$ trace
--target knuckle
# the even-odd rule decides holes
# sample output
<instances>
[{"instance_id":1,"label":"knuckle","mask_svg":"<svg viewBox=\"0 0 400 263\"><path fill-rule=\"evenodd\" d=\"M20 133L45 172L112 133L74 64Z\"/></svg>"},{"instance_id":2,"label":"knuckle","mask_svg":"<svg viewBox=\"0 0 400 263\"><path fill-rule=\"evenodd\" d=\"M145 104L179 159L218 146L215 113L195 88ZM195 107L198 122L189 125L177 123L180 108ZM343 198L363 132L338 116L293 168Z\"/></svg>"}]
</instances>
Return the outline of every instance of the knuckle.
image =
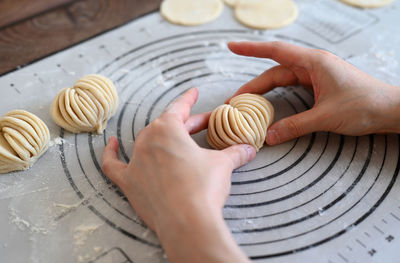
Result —
<instances>
[{"instance_id":1,"label":"knuckle","mask_svg":"<svg viewBox=\"0 0 400 263\"><path fill-rule=\"evenodd\" d=\"M232 166L236 166L237 164L242 162L242 152L241 148L237 147L236 146L233 152L234 153L230 155L229 158L231 162Z\"/></svg>"},{"instance_id":2,"label":"knuckle","mask_svg":"<svg viewBox=\"0 0 400 263\"><path fill-rule=\"evenodd\" d=\"M156 131L163 128L165 126L164 121L162 118L158 118L154 120L151 124L146 131L149 132L156 130Z\"/></svg>"},{"instance_id":3,"label":"knuckle","mask_svg":"<svg viewBox=\"0 0 400 263\"><path fill-rule=\"evenodd\" d=\"M321 49L316 49L316 51L319 55L324 56L329 56L331 53L325 50Z\"/></svg>"},{"instance_id":4,"label":"knuckle","mask_svg":"<svg viewBox=\"0 0 400 263\"><path fill-rule=\"evenodd\" d=\"M217 159L221 159L220 160L222 159L222 162L220 163L226 164L230 167L232 167L232 170L235 166L235 162L234 159L230 156L226 154L224 154Z\"/></svg>"},{"instance_id":5,"label":"knuckle","mask_svg":"<svg viewBox=\"0 0 400 263\"><path fill-rule=\"evenodd\" d=\"M155 138L149 134L148 130L144 130L140 132L140 133L137 137L135 142L134 143L134 153L148 154L148 143L154 141Z\"/></svg>"},{"instance_id":6,"label":"knuckle","mask_svg":"<svg viewBox=\"0 0 400 263\"><path fill-rule=\"evenodd\" d=\"M249 157L249 152L248 152L246 147L237 145L238 146L233 146L231 154L225 156L226 159L233 168L236 167L242 166L243 165L248 161Z\"/></svg>"},{"instance_id":7,"label":"knuckle","mask_svg":"<svg viewBox=\"0 0 400 263\"><path fill-rule=\"evenodd\" d=\"M174 121L179 119L179 114L178 114L175 112L166 112L158 119L164 123L167 123L174 122Z\"/></svg>"},{"instance_id":8,"label":"knuckle","mask_svg":"<svg viewBox=\"0 0 400 263\"><path fill-rule=\"evenodd\" d=\"M317 49L313 50L316 51L314 52L320 56L330 56L331 54L331 53L325 50L321 49Z\"/></svg>"},{"instance_id":9,"label":"knuckle","mask_svg":"<svg viewBox=\"0 0 400 263\"><path fill-rule=\"evenodd\" d=\"M137 135L145 138L152 137L156 134L159 134L163 132L167 127L167 123L165 114L160 117L156 119L152 122L147 127L140 131L141 132Z\"/></svg>"},{"instance_id":10,"label":"knuckle","mask_svg":"<svg viewBox=\"0 0 400 263\"><path fill-rule=\"evenodd\" d=\"M272 41L271 44L272 46L277 47L281 47L283 44L283 42L279 41Z\"/></svg>"},{"instance_id":11,"label":"knuckle","mask_svg":"<svg viewBox=\"0 0 400 263\"><path fill-rule=\"evenodd\" d=\"M158 118L153 121L154 126L158 127L162 127L166 126L168 122L176 116L176 114L174 113L165 113Z\"/></svg>"},{"instance_id":12,"label":"knuckle","mask_svg":"<svg viewBox=\"0 0 400 263\"><path fill-rule=\"evenodd\" d=\"M302 136L303 135L303 131L296 121L292 119L288 119L286 122L286 126L289 132L290 136L294 137L293 138Z\"/></svg>"},{"instance_id":13,"label":"knuckle","mask_svg":"<svg viewBox=\"0 0 400 263\"><path fill-rule=\"evenodd\" d=\"M135 148L139 146L141 142L142 141L146 141L149 136L149 127L144 128L143 130L139 131L139 132L134 143Z\"/></svg>"},{"instance_id":14,"label":"knuckle","mask_svg":"<svg viewBox=\"0 0 400 263\"><path fill-rule=\"evenodd\" d=\"M337 59L337 56L330 52L325 50L317 49L316 48L315 53L318 59L324 61L328 60Z\"/></svg>"},{"instance_id":15,"label":"knuckle","mask_svg":"<svg viewBox=\"0 0 400 263\"><path fill-rule=\"evenodd\" d=\"M145 144L149 142L153 142L158 140L170 134L170 129L174 126L176 122L173 117L168 114L164 113L163 115L156 119L146 127L139 132L136 138L135 144L135 148L143 146L142 144Z\"/></svg>"},{"instance_id":16,"label":"knuckle","mask_svg":"<svg viewBox=\"0 0 400 263\"><path fill-rule=\"evenodd\" d=\"M281 48L283 47L281 46L285 45L281 42L279 41L273 41L270 43L271 51L272 55L274 53Z\"/></svg>"},{"instance_id":17,"label":"knuckle","mask_svg":"<svg viewBox=\"0 0 400 263\"><path fill-rule=\"evenodd\" d=\"M102 171L106 174L108 174L109 173L111 169L111 165L110 161L105 160L104 162L103 160L102 167Z\"/></svg>"}]
</instances>

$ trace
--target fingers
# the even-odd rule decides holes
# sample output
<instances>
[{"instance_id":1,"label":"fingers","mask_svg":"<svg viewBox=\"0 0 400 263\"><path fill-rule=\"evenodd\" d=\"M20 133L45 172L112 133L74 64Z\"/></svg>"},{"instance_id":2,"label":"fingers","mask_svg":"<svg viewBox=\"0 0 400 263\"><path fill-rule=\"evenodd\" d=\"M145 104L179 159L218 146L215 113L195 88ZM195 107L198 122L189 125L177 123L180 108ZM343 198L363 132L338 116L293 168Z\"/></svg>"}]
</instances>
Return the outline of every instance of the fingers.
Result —
<instances>
[{"instance_id":1,"label":"fingers","mask_svg":"<svg viewBox=\"0 0 400 263\"><path fill-rule=\"evenodd\" d=\"M118 157L118 151L119 145L117 140L115 137L111 137L108 142L103 153L102 162L102 169L104 173L105 174L115 183L119 186L121 187L121 185L123 178L123 172L127 165L119 160Z\"/></svg>"},{"instance_id":2,"label":"fingers","mask_svg":"<svg viewBox=\"0 0 400 263\"><path fill-rule=\"evenodd\" d=\"M282 143L293 139L313 132L325 130L321 121L318 112L314 109L306 111L281 120L272 125L268 130L266 140L267 144L274 145Z\"/></svg>"},{"instance_id":3,"label":"fingers","mask_svg":"<svg viewBox=\"0 0 400 263\"><path fill-rule=\"evenodd\" d=\"M203 113L194 115L189 118L186 122L185 125L187 129L187 130L190 134L194 134L199 132L207 128L208 126L208 122L211 115L211 112L206 112L208 113Z\"/></svg>"},{"instance_id":4,"label":"fingers","mask_svg":"<svg viewBox=\"0 0 400 263\"><path fill-rule=\"evenodd\" d=\"M283 87L291 85L297 85L299 80L296 75L289 69L285 67L280 65L269 69L260 75L241 87L233 96L226 101L227 104L231 98L238 95L245 93L263 94L277 87Z\"/></svg>"},{"instance_id":5,"label":"fingers","mask_svg":"<svg viewBox=\"0 0 400 263\"><path fill-rule=\"evenodd\" d=\"M246 164L255 158L256 154L256 152L255 148L249 145L242 144L240 145L235 145L225 149L220 152L222 152L228 156L232 162L232 170L233 170L242 166Z\"/></svg>"},{"instance_id":6,"label":"fingers","mask_svg":"<svg viewBox=\"0 0 400 263\"><path fill-rule=\"evenodd\" d=\"M309 68L310 63L312 58L312 50L310 49L282 42L230 42L228 45L231 51L239 55L273 59L275 61L289 68L294 67L292 66Z\"/></svg>"},{"instance_id":7,"label":"fingers","mask_svg":"<svg viewBox=\"0 0 400 263\"><path fill-rule=\"evenodd\" d=\"M176 100L166 109L165 113L175 114L181 121L186 122L190 115L191 110L198 98L198 91L196 88L192 88L186 92Z\"/></svg>"}]
</instances>

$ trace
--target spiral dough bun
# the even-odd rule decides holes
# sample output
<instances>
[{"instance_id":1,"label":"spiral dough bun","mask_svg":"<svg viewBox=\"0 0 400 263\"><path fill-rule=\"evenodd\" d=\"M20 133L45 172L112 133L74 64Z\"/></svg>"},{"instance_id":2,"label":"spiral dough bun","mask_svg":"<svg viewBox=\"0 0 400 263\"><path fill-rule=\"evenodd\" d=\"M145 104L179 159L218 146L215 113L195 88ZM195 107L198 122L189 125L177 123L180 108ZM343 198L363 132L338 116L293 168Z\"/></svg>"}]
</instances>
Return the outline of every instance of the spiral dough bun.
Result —
<instances>
[{"instance_id":1,"label":"spiral dough bun","mask_svg":"<svg viewBox=\"0 0 400 263\"><path fill-rule=\"evenodd\" d=\"M96 132L101 135L107 125L107 121L115 114L118 104L118 94L111 80L103 76L93 74L85 76L78 80L72 88L69 87L62 90L55 98L51 106L51 114L54 120L58 125L67 130L74 133L87 132Z\"/></svg>"},{"instance_id":2,"label":"spiral dough bun","mask_svg":"<svg viewBox=\"0 0 400 263\"><path fill-rule=\"evenodd\" d=\"M229 105L225 104L220 106L213 111L210 118L208 126L207 139L208 143L214 148L220 150L236 144L249 144L255 147L257 151L263 146L268 128L273 121L274 115L274 109L271 103L262 96L253 94L242 94L231 99Z\"/></svg>"},{"instance_id":3,"label":"spiral dough bun","mask_svg":"<svg viewBox=\"0 0 400 263\"><path fill-rule=\"evenodd\" d=\"M14 110L3 116L0 120L0 173L6 173L19 170L25 170L31 167L38 158L47 150L50 138L49 130L45 123L39 118L33 114L22 110Z\"/></svg>"}]
</instances>

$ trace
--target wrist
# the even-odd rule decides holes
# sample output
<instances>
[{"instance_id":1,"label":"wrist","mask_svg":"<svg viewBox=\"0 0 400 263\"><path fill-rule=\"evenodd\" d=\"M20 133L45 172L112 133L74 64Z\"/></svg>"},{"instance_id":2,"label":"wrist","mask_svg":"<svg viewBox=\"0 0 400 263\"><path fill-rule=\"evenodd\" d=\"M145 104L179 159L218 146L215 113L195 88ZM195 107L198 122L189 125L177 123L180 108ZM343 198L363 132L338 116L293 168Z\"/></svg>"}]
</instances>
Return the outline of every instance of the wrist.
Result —
<instances>
[{"instance_id":1,"label":"wrist","mask_svg":"<svg viewBox=\"0 0 400 263\"><path fill-rule=\"evenodd\" d=\"M213 207L207 207L202 205L198 207L194 206L191 210L182 213L165 220L157 226L156 231L170 262L249 262L247 258L235 242L223 218L221 210Z\"/></svg>"}]
</instances>

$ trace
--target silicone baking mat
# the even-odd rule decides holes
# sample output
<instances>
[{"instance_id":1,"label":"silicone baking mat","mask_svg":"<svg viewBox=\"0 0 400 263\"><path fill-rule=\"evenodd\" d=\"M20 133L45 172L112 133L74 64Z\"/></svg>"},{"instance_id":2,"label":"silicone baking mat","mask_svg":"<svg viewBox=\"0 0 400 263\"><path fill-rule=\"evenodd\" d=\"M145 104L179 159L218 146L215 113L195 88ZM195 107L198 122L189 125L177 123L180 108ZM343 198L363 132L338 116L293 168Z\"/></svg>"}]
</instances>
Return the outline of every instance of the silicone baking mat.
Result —
<instances>
[{"instance_id":1,"label":"silicone baking mat","mask_svg":"<svg viewBox=\"0 0 400 263\"><path fill-rule=\"evenodd\" d=\"M52 136L51 147L31 170L0 176L0 262L162 262L167 260L155 235L142 223L119 190L101 172L101 156L106 142L110 136L116 136L120 143L120 158L128 163L136 136L140 130L160 114L171 101L194 85L201 92L193 113L213 110L243 84L275 64L270 60L241 57L231 54L225 44L231 40L271 41L278 40L308 47L329 50L373 75L390 83L399 85L400 79L398 63L400 56L400 5L398 1L387 7L374 10L363 10L347 6L338 1L296 1L300 9L299 19L292 25L278 30L261 31L245 28L235 21L232 10L226 6L221 17L209 24L197 27L182 27L169 24L156 12L138 19L124 26L1 77L0 114L15 109L24 109L35 113L48 124ZM400 143L398 135L374 135L359 137L349 137L322 132L309 135L275 147L264 147L253 162L235 171L232 178L232 190L224 211L224 216L236 240L251 259L261 262L400 262L397 251L400 244L400 183L398 179L400 164ZM76 135L63 131L52 122L49 112L50 103L60 89L72 85L79 77L90 73L102 74L111 78L116 85L120 98L119 108L103 135L82 134ZM276 88L265 96L274 104L278 119L306 110L313 105L313 95L300 87ZM203 131L194 137L200 145L208 148Z\"/></svg>"}]
</instances>

